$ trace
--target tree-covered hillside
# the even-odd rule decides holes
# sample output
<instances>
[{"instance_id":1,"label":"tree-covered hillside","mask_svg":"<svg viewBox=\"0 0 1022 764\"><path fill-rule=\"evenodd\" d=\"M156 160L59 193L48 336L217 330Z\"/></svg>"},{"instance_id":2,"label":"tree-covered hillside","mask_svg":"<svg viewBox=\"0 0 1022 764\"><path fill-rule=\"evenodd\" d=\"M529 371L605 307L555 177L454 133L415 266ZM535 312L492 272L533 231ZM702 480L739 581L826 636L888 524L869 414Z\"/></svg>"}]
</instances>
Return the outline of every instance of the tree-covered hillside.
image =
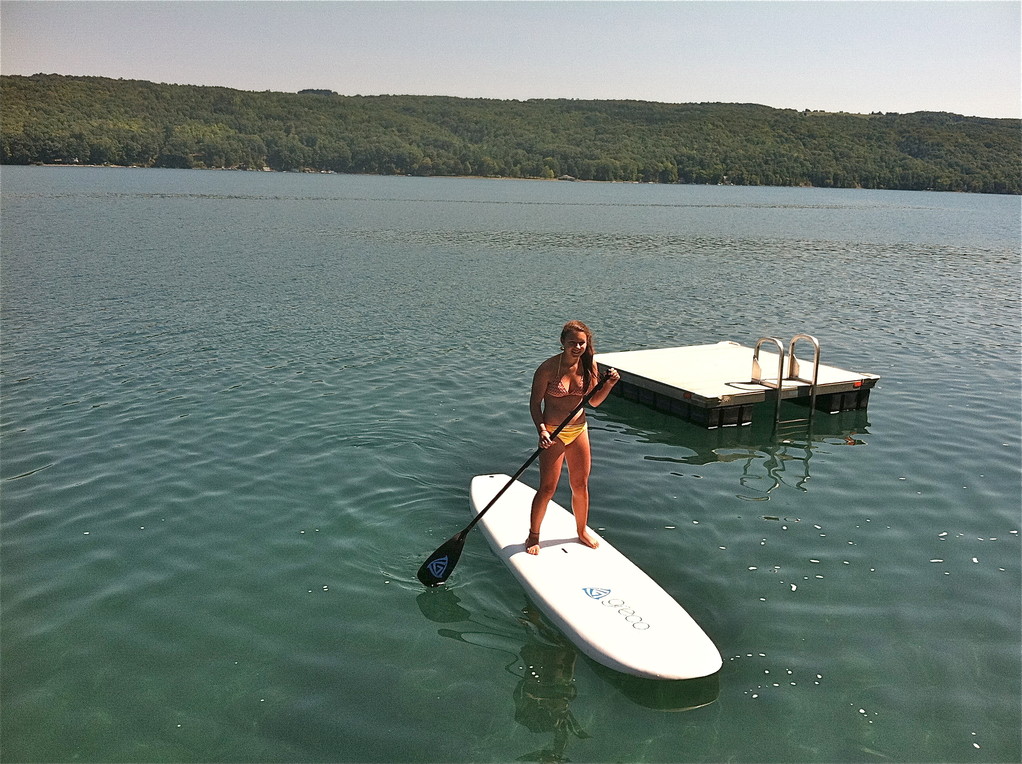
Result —
<instances>
[{"instance_id":1,"label":"tree-covered hillside","mask_svg":"<svg viewBox=\"0 0 1022 764\"><path fill-rule=\"evenodd\" d=\"M750 104L671 104L631 101L534 100L525 102L428 96L340 96L321 89L290 94L58 75L0 76L0 161L7 164L70 163L195 168L314 170L377 174L464 175L552 178L570 176L583 180L781 185L1022 193L1020 121L932 113L856 115L782 110Z\"/></svg>"}]
</instances>

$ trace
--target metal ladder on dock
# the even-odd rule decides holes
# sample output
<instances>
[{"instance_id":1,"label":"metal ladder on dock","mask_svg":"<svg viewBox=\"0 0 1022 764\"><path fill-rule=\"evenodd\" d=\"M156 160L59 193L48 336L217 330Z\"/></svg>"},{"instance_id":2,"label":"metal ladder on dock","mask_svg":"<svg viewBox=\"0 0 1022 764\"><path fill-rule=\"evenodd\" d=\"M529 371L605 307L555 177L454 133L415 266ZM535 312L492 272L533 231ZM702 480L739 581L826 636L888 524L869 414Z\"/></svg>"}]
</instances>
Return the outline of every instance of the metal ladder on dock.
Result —
<instances>
[{"instance_id":1,"label":"metal ladder on dock","mask_svg":"<svg viewBox=\"0 0 1022 764\"><path fill-rule=\"evenodd\" d=\"M816 405L820 359L820 344L816 338L808 334L798 334L789 341L787 352L780 340L772 337L759 338L754 350L752 365L752 382L776 389L777 393L775 400L775 429L778 425L811 422ZM807 418L784 420L780 420L780 411L784 381L809 384L809 414ZM778 360L777 375L775 379L764 377L759 359L761 349L764 345L773 343L778 349ZM809 341L813 347L812 375L808 378L801 376L801 366L795 354L796 343L802 340ZM785 374L785 363L787 359L787 374Z\"/></svg>"}]
</instances>

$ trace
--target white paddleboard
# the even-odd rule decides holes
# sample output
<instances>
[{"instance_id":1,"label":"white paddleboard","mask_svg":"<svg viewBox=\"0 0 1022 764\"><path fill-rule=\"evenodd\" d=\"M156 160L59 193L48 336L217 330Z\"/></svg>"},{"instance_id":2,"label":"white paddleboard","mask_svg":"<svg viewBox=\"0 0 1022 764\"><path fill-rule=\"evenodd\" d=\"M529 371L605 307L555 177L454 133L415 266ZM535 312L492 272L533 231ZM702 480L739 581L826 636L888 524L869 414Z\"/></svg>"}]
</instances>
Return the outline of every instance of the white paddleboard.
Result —
<instances>
[{"instance_id":1,"label":"white paddleboard","mask_svg":"<svg viewBox=\"0 0 1022 764\"><path fill-rule=\"evenodd\" d=\"M516 480L479 522L487 540L525 589L534 603L573 643L594 660L617 671L641 677L672 680L698 678L714 674L723 666L720 652L691 616L659 585L594 531L588 531L601 542L594 550L579 542L573 515L551 500L542 527L539 555L529 555L525 550L534 489ZM470 494L473 515L478 514L511 479L508 475L480 475L472 479Z\"/></svg>"}]
</instances>

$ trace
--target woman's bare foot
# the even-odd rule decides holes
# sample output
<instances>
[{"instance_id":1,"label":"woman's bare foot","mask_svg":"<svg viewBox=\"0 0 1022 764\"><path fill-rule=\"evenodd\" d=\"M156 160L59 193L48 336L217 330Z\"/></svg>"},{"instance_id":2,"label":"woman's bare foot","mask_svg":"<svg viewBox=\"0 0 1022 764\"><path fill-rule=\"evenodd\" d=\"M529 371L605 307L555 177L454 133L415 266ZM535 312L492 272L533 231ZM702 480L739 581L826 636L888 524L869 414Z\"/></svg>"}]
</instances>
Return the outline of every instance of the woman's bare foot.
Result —
<instances>
[{"instance_id":1,"label":"woman's bare foot","mask_svg":"<svg viewBox=\"0 0 1022 764\"><path fill-rule=\"evenodd\" d=\"M536 555L540 552L539 539L539 533L530 531L525 543L527 554Z\"/></svg>"},{"instance_id":2,"label":"woman's bare foot","mask_svg":"<svg viewBox=\"0 0 1022 764\"><path fill-rule=\"evenodd\" d=\"M591 548L596 548L599 546L599 542L584 528L579 535L579 539L581 543Z\"/></svg>"}]
</instances>

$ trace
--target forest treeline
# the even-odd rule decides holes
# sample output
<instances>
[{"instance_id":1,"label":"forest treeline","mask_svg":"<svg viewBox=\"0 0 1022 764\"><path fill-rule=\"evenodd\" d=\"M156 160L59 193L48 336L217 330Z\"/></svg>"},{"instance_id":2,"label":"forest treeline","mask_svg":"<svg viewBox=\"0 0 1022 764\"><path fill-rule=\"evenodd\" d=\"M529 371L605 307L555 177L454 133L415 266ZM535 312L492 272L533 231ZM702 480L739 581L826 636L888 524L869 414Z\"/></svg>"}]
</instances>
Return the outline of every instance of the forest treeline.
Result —
<instances>
[{"instance_id":1,"label":"forest treeline","mask_svg":"<svg viewBox=\"0 0 1022 764\"><path fill-rule=\"evenodd\" d=\"M0 162L7 164L68 163L177 168L218 168L329 171L372 174L463 175L643 182L794 186L1022 193L1020 121L928 112L860 115L778 109L752 104L673 104L633 101L532 100L516 101L428 96L342 96L322 89L295 93L259 92L103 78L41 75L0 77Z\"/></svg>"}]
</instances>

